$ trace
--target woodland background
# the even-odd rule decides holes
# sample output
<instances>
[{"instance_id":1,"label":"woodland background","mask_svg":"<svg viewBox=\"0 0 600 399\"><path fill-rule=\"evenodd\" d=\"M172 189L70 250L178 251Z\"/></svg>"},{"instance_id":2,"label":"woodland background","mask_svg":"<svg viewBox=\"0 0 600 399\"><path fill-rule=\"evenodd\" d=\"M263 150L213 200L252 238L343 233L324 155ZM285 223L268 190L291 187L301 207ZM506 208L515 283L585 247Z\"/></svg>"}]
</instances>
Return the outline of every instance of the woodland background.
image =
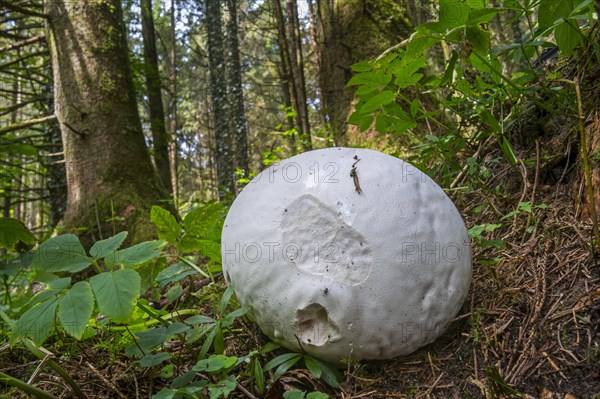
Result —
<instances>
[{"instance_id":1,"label":"woodland background","mask_svg":"<svg viewBox=\"0 0 600 399\"><path fill-rule=\"evenodd\" d=\"M6 384L6 397L16 397L16 387L40 397L275 397L324 397L440 397L484 397L597 398L600 393L598 323L600 290L597 251L600 240L597 218L600 176L600 61L598 1L586 0L405 0L223 0L44 0L0 1L0 157L1 337L11 344L0 347L0 380ZM333 146L370 147L410 161L433 178L448 192L467 221L474 248L475 269L471 297L445 337L408 358L351 365L341 372L303 354L287 353L269 343L244 315L220 280L220 229L228 204L254 175L275 162L304 151ZM111 276L128 294L98 292L98 280ZM34 256L45 251L67 254L60 265L45 264ZM42 345L57 357L37 372ZM119 313L105 301L113 294L122 300L126 313ZM126 262L115 261L120 245L132 248ZM87 304L73 321L65 317L77 302Z\"/></svg>"}]
</instances>

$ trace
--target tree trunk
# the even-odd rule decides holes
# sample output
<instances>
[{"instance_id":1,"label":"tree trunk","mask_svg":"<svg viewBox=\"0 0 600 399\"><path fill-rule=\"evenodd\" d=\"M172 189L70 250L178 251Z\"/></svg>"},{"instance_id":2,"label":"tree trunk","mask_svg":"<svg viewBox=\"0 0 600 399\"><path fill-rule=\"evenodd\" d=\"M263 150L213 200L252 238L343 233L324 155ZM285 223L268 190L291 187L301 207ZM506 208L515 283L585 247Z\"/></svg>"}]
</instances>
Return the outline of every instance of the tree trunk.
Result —
<instances>
[{"instance_id":1,"label":"tree trunk","mask_svg":"<svg viewBox=\"0 0 600 399\"><path fill-rule=\"evenodd\" d=\"M243 171L246 178L249 174L249 157L247 131L247 126L243 92L238 33L238 9L239 5L238 0L228 0L228 4L229 18L227 24L227 33L229 53L227 73L229 90L230 114L231 131L234 133L234 144L235 166Z\"/></svg>"},{"instance_id":2,"label":"tree trunk","mask_svg":"<svg viewBox=\"0 0 600 399\"><path fill-rule=\"evenodd\" d=\"M155 230L149 220L149 208L167 196L152 165L145 143L136 102L120 2L116 0L47 0L46 11L49 15L48 33L55 85L55 112L61 127L66 162L68 191L68 204L63 223L68 228L87 228L94 238L106 237L116 230L129 230L129 240L135 242L155 236Z\"/></svg>"},{"instance_id":3,"label":"tree trunk","mask_svg":"<svg viewBox=\"0 0 600 399\"><path fill-rule=\"evenodd\" d=\"M389 47L408 37L410 24L406 16L405 2L386 2L382 0L365 1L359 0L316 0L315 13L317 49L320 59L319 87L324 108L333 133L335 144L339 146L349 145L347 120L351 112L354 99L354 90L345 86L352 76L351 65L355 63L373 58Z\"/></svg>"},{"instance_id":4,"label":"tree trunk","mask_svg":"<svg viewBox=\"0 0 600 399\"><path fill-rule=\"evenodd\" d=\"M299 124L299 129L302 146L305 151L312 149L312 144L308 111L306 89L301 41L296 0L286 0L286 5L290 46L289 46L291 65L291 70L297 98L297 109Z\"/></svg>"},{"instance_id":5,"label":"tree trunk","mask_svg":"<svg viewBox=\"0 0 600 399\"><path fill-rule=\"evenodd\" d=\"M206 16L208 39L209 64L213 122L214 120L214 134L216 146L215 157L217 176L217 184L219 188L219 199L224 200L235 193L235 171L233 167L234 162L231 149L231 139L228 127L228 117L229 113L225 75L224 42L222 28L222 13L220 0L206 0Z\"/></svg>"},{"instance_id":6,"label":"tree trunk","mask_svg":"<svg viewBox=\"0 0 600 399\"><path fill-rule=\"evenodd\" d=\"M141 0L141 9L142 31L144 47L144 68L146 80L146 87L148 98L148 105L151 129L154 147L153 155L157 171L161 182L166 189L172 193L172 188L171 169L169 159L169 136L166 130L162 97L161 92L161 81L159 71L152 6L152 0Z\"/></svg>"},{"instance_id":7,"label":"tree trunk","mask_svg":"<svg viewBox=\"0 0 600 399\"><path fill-rule=\"evenodd\" d=\"M178 166L177 133L177 125L178 121L177 108L177 63L176 59L177 51L177 47L175 23L176 8L176 4L175 0L171 0L170 28L171 38L169 55L170 83L170 89L171 93L170 102L170 118L169 133L170 137L169 144L169 155L173 197L176 209L179 197L179 186L177 170Z\"/></svg>"},{"instance_id":8,"label":"tree trunk","mask_svg":"<svg viewBox=\"0 0 600 399\"><path fill-rule=\"evenodd\" d=\"M301 130L300 115L298 111L298 93L296 90L296 86L292 72L292 63L286 30L285 29L285 20L280 0L271 0L271 7L277 28L277 42L279 46L279 53L281 60L281 66L280 73L283 86L283 96L286 109L291 106L296 113L296 125L293 121L292 117L287 117L290 122L290 128L296 128L301 135ZM296 154L296 145L295 134L290 135L292 154ZM290 114L287 109L286 113Z\"/></svg>"}]
</instances>

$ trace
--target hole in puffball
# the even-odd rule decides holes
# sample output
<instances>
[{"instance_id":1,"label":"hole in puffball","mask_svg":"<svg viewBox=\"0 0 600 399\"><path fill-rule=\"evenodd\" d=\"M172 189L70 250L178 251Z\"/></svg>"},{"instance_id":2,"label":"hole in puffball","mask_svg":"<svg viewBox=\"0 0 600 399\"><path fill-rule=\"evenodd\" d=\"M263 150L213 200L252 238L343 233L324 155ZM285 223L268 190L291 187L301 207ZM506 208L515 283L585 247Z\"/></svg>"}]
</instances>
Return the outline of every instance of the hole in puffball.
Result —
<instances>
[{"instance_id":1,"label":"hole in puffball","mask_svg":"<svg viewBox=\"0 0 600 399\"><path fill-rule=\"evenodd\" d=\"M330 323L327 311L321 304L311 304L303 309L297 310L295 325L298 338L304 343L316 346L321 346L327 343L337 332L334 326Z\"/></svg>"}]
</instances>

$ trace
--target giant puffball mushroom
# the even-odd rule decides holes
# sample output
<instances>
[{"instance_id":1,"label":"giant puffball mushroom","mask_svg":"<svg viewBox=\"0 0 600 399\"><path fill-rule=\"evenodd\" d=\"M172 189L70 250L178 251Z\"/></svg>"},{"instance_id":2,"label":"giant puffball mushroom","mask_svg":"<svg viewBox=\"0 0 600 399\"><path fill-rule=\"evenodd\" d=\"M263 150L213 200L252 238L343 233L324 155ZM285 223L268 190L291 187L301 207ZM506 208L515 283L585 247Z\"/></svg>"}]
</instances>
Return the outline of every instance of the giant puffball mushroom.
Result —
<instances>
[{"instance_id":1,"label":"giant puffball mushroom","mask_svg":"<svg viewBox=\"0 0 600 399\"><path fill-rule=\"evenodd\" d=\"M232 287L240 303L250 308L249 313L267 336L284 346L334 363L346 358L365 359L384 359L408 354L439 337L459 311L468 292L472 270L470 243L465 225L454 204L436 183L413 166L396 158L373 150L346 148L329 148L303 153L273 165L255 177L243 190L233 203L225 220L222 236L223 271L227 284Z\"/></svg>"}]
</instances>

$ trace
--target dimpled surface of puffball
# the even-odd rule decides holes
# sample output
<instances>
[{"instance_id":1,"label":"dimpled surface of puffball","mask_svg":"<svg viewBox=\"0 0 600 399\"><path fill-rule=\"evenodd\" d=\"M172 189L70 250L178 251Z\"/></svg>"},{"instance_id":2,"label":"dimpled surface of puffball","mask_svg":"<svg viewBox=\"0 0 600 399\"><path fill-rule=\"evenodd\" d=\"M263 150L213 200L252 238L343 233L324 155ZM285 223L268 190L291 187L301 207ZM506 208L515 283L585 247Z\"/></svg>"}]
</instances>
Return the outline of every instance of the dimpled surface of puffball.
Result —
<instances>
[{"instance_id":1,"label":"dimpled surface of puffball","mask_svg":"<svg viewBox=\"0 0 600 399\"><path fill-rule=\"evenodd\" d=\"M249 315L272 340L288 348L333 362L352 357L358 359L384 359L408 354L439 337L461 308L468 291L472 272L470 243L464 222L453 203L436 183L413 166L396 158L373 150L344 148L327 148L297 155L272 166L255 177L233 202L225 221L222 236L223 271L227 284L232 287L240 303L250 307Z\"/></svg>"}]
</instances>

